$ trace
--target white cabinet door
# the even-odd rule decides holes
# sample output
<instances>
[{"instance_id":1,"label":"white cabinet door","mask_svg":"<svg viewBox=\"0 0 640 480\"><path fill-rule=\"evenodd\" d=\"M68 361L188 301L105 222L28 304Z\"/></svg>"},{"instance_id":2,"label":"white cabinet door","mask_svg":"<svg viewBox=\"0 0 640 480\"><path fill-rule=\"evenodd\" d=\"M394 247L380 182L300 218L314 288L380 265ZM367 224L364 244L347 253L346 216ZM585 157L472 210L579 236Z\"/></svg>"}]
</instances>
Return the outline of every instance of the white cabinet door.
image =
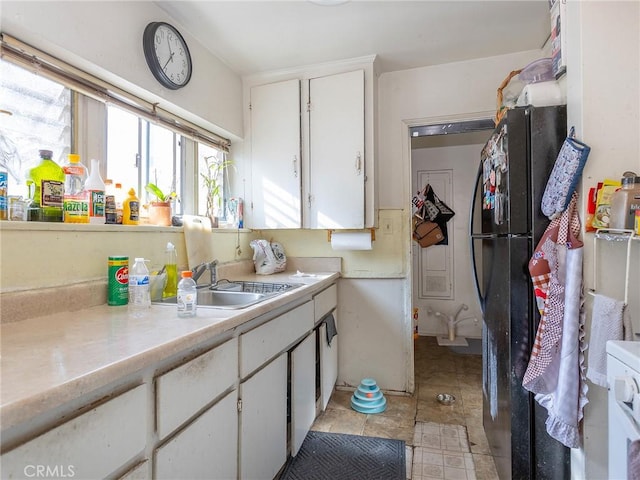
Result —
<instances>
[{"instance_id":1,"label":"white cabinet door","mask_svg":"<svg viewBox=\"0 0 640 480\"><path fill-rule=\"evenodd\" d=\"M294 457L298 452L315 418L316 409L315 404L315 360L316 332L314 331L291 352L291 453Z\"/></svg>"},{"instance_id":2,"label":"white cabinet door","mask_svg":"<svg viewBox=\"0 0 640 480\"><path fill-rule=\"evenodd\" d=\"M283 353L260 371L240 385L240 394L242 401L242 407L240 415L240 478L247 480L257 480L272 479L284 464L286 460L287 436L287 353Z\"/></svg>"},{"instance_id":3,"label":"white cabinet door","mask_svg":"<svg viewBox=\"0 0 640 480\"><path fill-rule=\"evenodd\" d=\"M300 81L295 79L282 82L258 86L251 88L251 151L252 185L251 228L257 229L266 228L298 228L302 226L301 211L300 104Z\"/></svg>"},{"instance_id":4,"label":"white cabinet door","mask_svg":"<svg viewBox=\"0 0 640 480\"><path fill-rule=\"evenodd\" d=\"M155 478L162 479L237 479L237 441L238 437L237 392L234 390L200 416L192 423L156 451L155 462Z\"/></svg>"},{"instance_id":5,"label":"white cabinet door","mask_svg":"<svg viewBox=\"0 0 640 480\"><path fill-rule=\"evenodd\" d=\"M309 191L310 199L308 228L363 228L365 220L365 198L364 105L364 70L357 70L352 72L310 79L309 84L309 100L310 104L309 117Z\"/></svg>"}]
</instances>

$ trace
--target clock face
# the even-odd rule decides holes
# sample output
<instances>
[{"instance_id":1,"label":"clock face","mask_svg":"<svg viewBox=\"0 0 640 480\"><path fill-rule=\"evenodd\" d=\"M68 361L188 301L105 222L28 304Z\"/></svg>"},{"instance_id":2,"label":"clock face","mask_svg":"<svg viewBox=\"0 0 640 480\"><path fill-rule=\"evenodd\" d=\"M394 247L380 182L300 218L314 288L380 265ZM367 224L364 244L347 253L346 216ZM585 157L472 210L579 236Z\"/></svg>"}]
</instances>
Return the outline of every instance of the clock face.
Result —
<instances>
[{"instance_id":1,"label":"clock face","mask_svg":"<svg viewBox=\"0 0 640 480\"><path fill-rule=\"evenodd\" d=\"M151 71L158 81L167 88L176 89L183 87L189 82L192 71L191 57L186 43L180 33L172 26L163 22L152 22L146 27L143 38L145 57Z\"/></svg>"}]
</instances>

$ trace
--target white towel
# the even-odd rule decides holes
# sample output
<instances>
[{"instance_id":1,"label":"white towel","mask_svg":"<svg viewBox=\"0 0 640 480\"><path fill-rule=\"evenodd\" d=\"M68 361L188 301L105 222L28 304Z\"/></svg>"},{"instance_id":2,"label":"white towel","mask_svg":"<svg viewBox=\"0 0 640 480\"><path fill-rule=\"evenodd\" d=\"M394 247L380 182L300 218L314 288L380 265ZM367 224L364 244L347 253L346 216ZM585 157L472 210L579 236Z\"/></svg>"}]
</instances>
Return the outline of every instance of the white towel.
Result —
<instances>
[{"instance_id":1,"label":"white towel","mask_svg":"<svg viewBox=\"0 0 640 480\"><path fill-rule=\"evenodd\" d=\"M591 322L591 335L588 352L588 361L587 378L594 383L607 389L606 360L607 362L606 346L606 342L610 340L623 340L623 320L624 302L600 294L596 294L594 298Z\"/></svg>"}]
</instances>

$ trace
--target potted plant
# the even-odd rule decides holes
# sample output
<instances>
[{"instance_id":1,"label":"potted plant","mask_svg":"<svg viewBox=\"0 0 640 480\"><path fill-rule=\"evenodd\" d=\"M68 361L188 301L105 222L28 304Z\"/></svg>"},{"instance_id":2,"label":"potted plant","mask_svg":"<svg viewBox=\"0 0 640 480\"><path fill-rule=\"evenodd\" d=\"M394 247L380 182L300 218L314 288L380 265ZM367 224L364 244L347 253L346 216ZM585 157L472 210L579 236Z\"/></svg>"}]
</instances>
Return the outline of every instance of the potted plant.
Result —
<instances>
[{"instance_id":1,"label":"potted plant","mask_svg":"<svg viewBox=\"0 0 640 480\"><path fill-rule=\"evenodd\" d=\"M211 220L213 227L217 227L219 218L222 211L222 201L223 193L222 189L223 185L222 181L225 168L233 165L233 161L227 160L219 161L216 156L204 156L205 166L205 172L201 172L200 174L207 192L206 203L206 214Z\"/></svg>"},{"instance_id":2,"label":"potted plant","mask_svg":"<svg viewBox=\"0 0 640 480\"><path fill-rule=\"evenodd\" d=\"M174 191L166 195L156 184L150 183L145 186L145 191L157 199L154 201L150 201L148 209L149 211L149 221L152 225L167 226L171 226L171 201L178 196Z\"/></svg>"}]
</instances>

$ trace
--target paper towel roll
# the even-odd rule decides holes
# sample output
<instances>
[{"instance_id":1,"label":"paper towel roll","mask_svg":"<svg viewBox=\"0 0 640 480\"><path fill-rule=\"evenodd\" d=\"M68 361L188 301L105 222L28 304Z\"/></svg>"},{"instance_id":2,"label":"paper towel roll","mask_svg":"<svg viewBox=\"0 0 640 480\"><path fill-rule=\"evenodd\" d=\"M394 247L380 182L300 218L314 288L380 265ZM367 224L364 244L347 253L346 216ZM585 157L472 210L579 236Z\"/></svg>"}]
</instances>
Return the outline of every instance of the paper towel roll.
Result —
<instances>
[{"instance_id":1,"label":"paper towel roll","mask_svg":"<svg viewBox=\"0 0 640 480\"><path fill-rule=\"evenodd\" d=\"M331 245L333 250L372 250L371 232L356 233L346 232L333 232L331 236Z\"/></svg>"}]
</instances>

